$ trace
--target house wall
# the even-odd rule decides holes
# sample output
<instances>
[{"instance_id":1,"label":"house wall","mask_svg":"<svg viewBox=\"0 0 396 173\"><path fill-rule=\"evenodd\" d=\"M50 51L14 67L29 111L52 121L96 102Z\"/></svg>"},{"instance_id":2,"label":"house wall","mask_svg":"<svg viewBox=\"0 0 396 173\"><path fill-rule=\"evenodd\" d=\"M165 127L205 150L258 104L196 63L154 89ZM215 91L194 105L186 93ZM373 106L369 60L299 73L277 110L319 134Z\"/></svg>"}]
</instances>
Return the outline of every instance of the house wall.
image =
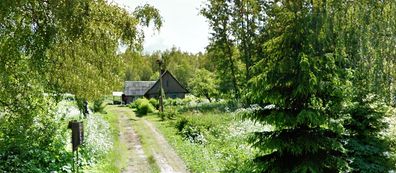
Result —
<instances>
[{"instance_id":1,"label":"house wall","mask_svg":"<svg viewBox=\"0 0 396 173\"><path fill-rule=\"evenodd\" d=\"M167 97L174 98L172 97L179 98L184 98L186 93L188 92L168 73L167 73L162 77L163 88ZM160 83L158 82L146 93L146 97L150 97L150 98L154 97L158 97L160 88Z\"/></svg>"},{"instance_id":2,"label":"house wall","mask_svg":"<svg viewBox=\"0 0 396 173\"><path fill-rule=\"evenodd\" d=\"M145 82L144 84L151 85L150 87L143 87L143 84L144 83L139 83L135 81L135 85L139 84L140 88L141 89L137 92L130 92L131 88L137 88L135 87L137 86L133 86L129 88L125 87L125 89L124 94L128 94L130 95L126 95L126 100L127 98L126 104L128 104L132 102L141 97L143 97L138 93L142 94L146 94L144 96L149 99L152 98L157 98L158 100L160 85L159 81L150 84L153 81L142 81ZM167 72L162 76L162 80L163 88L165 92L165 96L168 98L185 98L185 94L188 93L188 92L169 72ZM149 91L143 91L142 92L143 88L147 88L147 89ZM126 86L127 86L128 83L126 81ZM132 85L130 81L129 85Z\"/></svg>"},{"instance_id":3,"label":"house wall","mask_svg":"<svg viewBox=\"0 0 396 173\"><path fill-rule=\"evenodd\" d=\"M166 93L165 96L167 98L185 98L185 93ZM149 99L152 98L154 98L158 99L159 95L160 94L157 93L153 94L149 94L145 96Z\"/></svg>"},{"instance_id":4,"label":"house wall","mask_svg":"<svg viewBox=\"0 0 396 173\"><path fill-rule=\"evenodd\" d=\"M126 96L126 104L129 104L141 97L143 96Z\"/></svg>"}]
</instances>

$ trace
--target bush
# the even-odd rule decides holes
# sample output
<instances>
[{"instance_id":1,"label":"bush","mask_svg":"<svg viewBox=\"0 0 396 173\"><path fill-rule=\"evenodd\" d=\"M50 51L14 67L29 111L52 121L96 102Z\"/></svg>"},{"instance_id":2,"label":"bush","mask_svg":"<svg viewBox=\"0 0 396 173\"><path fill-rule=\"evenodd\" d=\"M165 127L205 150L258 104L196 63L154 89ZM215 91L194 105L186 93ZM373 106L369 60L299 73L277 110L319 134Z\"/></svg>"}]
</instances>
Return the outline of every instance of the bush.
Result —
<instances>
[{"instance_id":1,"label":"bush","mask_svg":"<svg viewBox=\"0 0 396 173\"><path fill-rule=\"evenodd\" d=\"M172 109L168 109L163 112L159 112L159 114L158 114L161 120L164 121L166 119L173 119L179 115L179 113L176 109L170 108Z\"/></svg>"},{"instance_id":2,"label":"bush","mask_svg":"<svg viewBox=\"0 0 396 173\"><path fill-rule=\"evenodd\" d=\"M95 114L96 112L103 113L107 113L104 111L105 105L104 103L103 105L103 99L97 99L99 100L95 100L92 107L92 110Z\"/></svg>"},{"instance_id":3,"label":"bush","mask_svg":"<svg viewBox=\"0 0 396 173\"><path fill-rule=\"evenodd\" d=\"M140 98L136 100L129 104L128 107L137 109L138 107L145 98Z\"/></svg>"},{"instance_id":4,"label":"bush","mask_svg":"<svg viewBox=\"0 0 396 173\"><path fill-rule=\"evenodd\" d=\"M174 99L170 98L166 98L165 100L164 98L164 105L169 106L183 106L185 102L184 101L183 99L177 98Z\"/></svg>"},{"instance_id":5,"label":"bush","mask_svg":"<svg viewBox=\"0 0 396 173\"><path fill-rule=\"evenodd\" d=\"M170 109L164 112L166 112L166 117L169 119L173 119L179 115L179 113L177 109Z\"/></svg>"},{"instance_id":6,"label":"bush","mask_svg":"<svg viewBox=\"0 0 396 173\"><path fill-rule=\"evenodd\" d=\"M184 117L180 117L182 118L178 119L175 125L176 129L179 131L177 132L181 132L184 128L188 122L188 119Z\"/></svg>"},{"instance_id":7,"label":"bush","mask_svg":"<svg viewBox=\"0 0 396 173\"><path fill-rule=\"evenodd\" d=\"M158 115L162 122L163 121L164 121L166 117L166 116L165 112L159 112Z\"/></svg>"},{"instance_id":8,"label":"bush","mask_svg":"<svg viewBox=\"0 0 396 173\"><path fill-rule=\"evenodd\" d=\"M204 144L206 143L206 140L203 134L205 127L198 123L197 123L191 119L186 119L188 118L183 117L176 122L176 125L175 125L178 130L178 133L185 139L191 142L191 143Z\"/></svg>"},{"instance_id":9,"label":"bush","mask_svg":"<svg viewBox=\"0 0 396 173\"><path fill-rule=\"evenodd\" d=\"M146 114L151 113L155 111L155 109L153 105L148 101L150 100L148 100L144 98L145 99L142 99L138 102L137 107L137 113L140 115L148 115ZM140 99L136 100L137 101Z\"/></svg>"},{"instance_id":10,"label":"bush","mask_svg":"<svg viewBox=\"0 0 396 173\"><path fill-rule=\"evenodd\" d=\"M4 111L0 113L0 172L49 172L54 171L65 172L70 171L71 161L72 157L71 153L66 150L65 146L69 143L68 132L66 126L66 124L56 112L55 104L53 104L53 100L45 98L34 100L33 106L25 110L25 113Z\"/></svg>"},{"instance_id":11,"label":"bush","mask_svg":"<svg viewBox=\"0 0 396 173\"><path fill-rule=\"evenodd\" d=\"M149 100L150 104L152 104L157 110L159 107L159 101L154 98L152 98Z\"/></svg>"}]
</instances>

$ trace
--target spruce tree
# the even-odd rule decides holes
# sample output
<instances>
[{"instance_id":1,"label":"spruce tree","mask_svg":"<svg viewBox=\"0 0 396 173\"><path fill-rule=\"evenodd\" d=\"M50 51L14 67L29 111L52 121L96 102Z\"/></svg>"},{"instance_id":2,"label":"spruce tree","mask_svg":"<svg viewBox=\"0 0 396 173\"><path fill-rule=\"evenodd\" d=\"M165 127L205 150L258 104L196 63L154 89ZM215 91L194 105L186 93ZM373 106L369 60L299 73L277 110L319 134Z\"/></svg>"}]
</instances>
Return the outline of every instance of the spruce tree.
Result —
<instances>
[{"instance_id":1,"label":"spruce tree","mask_svg":"<svg viewBox=\"0 0 396 173\"><path fill-rule=\"evenodd\" d=\"M385 118L390 115L390 109L391 91L390 76L393 65L392 58L395 52L388 49L396 41L389 35L395 35L394 23L396 2L392 1L375 1L364 0L350 4L347 13L350 16L342 23L346 26L341 32L345 39L345 49L349 58L350 56L349 66L354 72L352 80L353 85L352 102L348 112L350 116L345 125L346 129L346 146L348 157L353 172L388 172L395 169L395 161L392 157L391 141L384 132L389 126ZM360 25L355 25L357 21Z\"/></svg>"},{"instance_id":2,"label":"spruce tree","mask_svg":"<svg viewBox=\"0 0 396 173\"><path fill-rule=\"evenodd\" d=\"M384 118L387 114L389 109L384 102L380 102L375 94L366 94L368 95L355 94L352 104L349 111L351 118L346 122L347 134L347 141L346 145L348 157L350 161L350 166L354 172L365 172L369 173L388 172L395 169L395 161L392 157L391 150L391 140L382 133L388 127L388 123L384 122Z\"/></svg>"},{"instance_id":3,"label":"spruce tree","mask_svg":"<svg viewBox=\"0 0 396 173\"><path fill-rule=\"evenodd\" d=\"M343 120L345 116L342 111L349 91L344 76L349 73L341 66L345 58L335 50L334 31L333 24L334 18L333 14L337 7L330 2L300 0L292 1L283 0L267 4L268 23L266 28L271 38L262 45L267 57L255 65L255 76L250 81L253 87L247 97L253 102L266 106L252 114L250 118L263 124L272 125L273 130L258 132L252 136L251 141L253 145L261 150L261 155L257 156L255 160L261 172L341 172L349 170L348 164L345 157L346 153L342 141L342 134L344 133Z\"/></svg>"}]
</instances>

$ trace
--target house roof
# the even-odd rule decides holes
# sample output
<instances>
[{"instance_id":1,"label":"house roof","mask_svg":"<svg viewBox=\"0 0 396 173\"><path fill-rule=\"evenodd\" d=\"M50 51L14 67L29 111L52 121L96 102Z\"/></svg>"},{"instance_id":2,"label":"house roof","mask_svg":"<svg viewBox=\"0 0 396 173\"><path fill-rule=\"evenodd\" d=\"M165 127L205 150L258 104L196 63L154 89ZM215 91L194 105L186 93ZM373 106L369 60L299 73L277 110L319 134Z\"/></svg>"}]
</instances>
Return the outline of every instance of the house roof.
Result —
<instances>
[{"instance_id":1,"label":"house roof","mask_svg":"<svg viewBox=\"0 0 396 173\"><path fill-rule=\"evenodd\" d=\"M181 89L182 90L178 92L183 93L189 93L189 92L171 73L167 70L166 71L162 73L161 77L162 79L165 75L169 75L180 87ZM157 80L147 91L146 93L148 93L156 87L156 85L159 85L160 80ZM158 93L158 91L152 91L150 92Z\"/></svg>"},{"instance_id":2,"label":"house roof","mask_svg":"<svg viewBox=\"0 0 396 173\"><path fill-rule=\"evenodd\" d=\"M125 83L124 94L128 96L128 95L131 96L131 95L136 96L143 96L146 92L148 90L154 85L156 81L125 81Z\"/></svg>"}]
</instances>

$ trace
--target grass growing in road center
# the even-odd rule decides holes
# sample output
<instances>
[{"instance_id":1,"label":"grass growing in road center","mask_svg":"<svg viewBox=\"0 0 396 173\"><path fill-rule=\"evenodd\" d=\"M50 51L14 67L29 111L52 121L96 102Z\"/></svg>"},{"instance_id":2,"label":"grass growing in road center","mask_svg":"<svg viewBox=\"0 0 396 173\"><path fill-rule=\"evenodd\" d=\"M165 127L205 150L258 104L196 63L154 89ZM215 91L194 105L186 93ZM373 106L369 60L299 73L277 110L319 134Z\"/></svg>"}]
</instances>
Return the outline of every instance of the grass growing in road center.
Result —
<instances>
[{"instance_id":1,"label":"grass growing in road center","mask_svg":"<svg viewBox=\"0 0 396 173\"><path fill-rule=\"evenodd\" d=\"M124 109L125 112L130 120L130 124L131 123L133 128L138 135L142 146L146 157L150 166L150 172L160 172L160 169L157 164L154 155L154 151L159 151L158 145L156 145L155 140L152 136L148 127L144 125L143 119L139 118L135 114L131 109L127 108L118 108L120 109Z\"/></svg>"}]
</instances>

